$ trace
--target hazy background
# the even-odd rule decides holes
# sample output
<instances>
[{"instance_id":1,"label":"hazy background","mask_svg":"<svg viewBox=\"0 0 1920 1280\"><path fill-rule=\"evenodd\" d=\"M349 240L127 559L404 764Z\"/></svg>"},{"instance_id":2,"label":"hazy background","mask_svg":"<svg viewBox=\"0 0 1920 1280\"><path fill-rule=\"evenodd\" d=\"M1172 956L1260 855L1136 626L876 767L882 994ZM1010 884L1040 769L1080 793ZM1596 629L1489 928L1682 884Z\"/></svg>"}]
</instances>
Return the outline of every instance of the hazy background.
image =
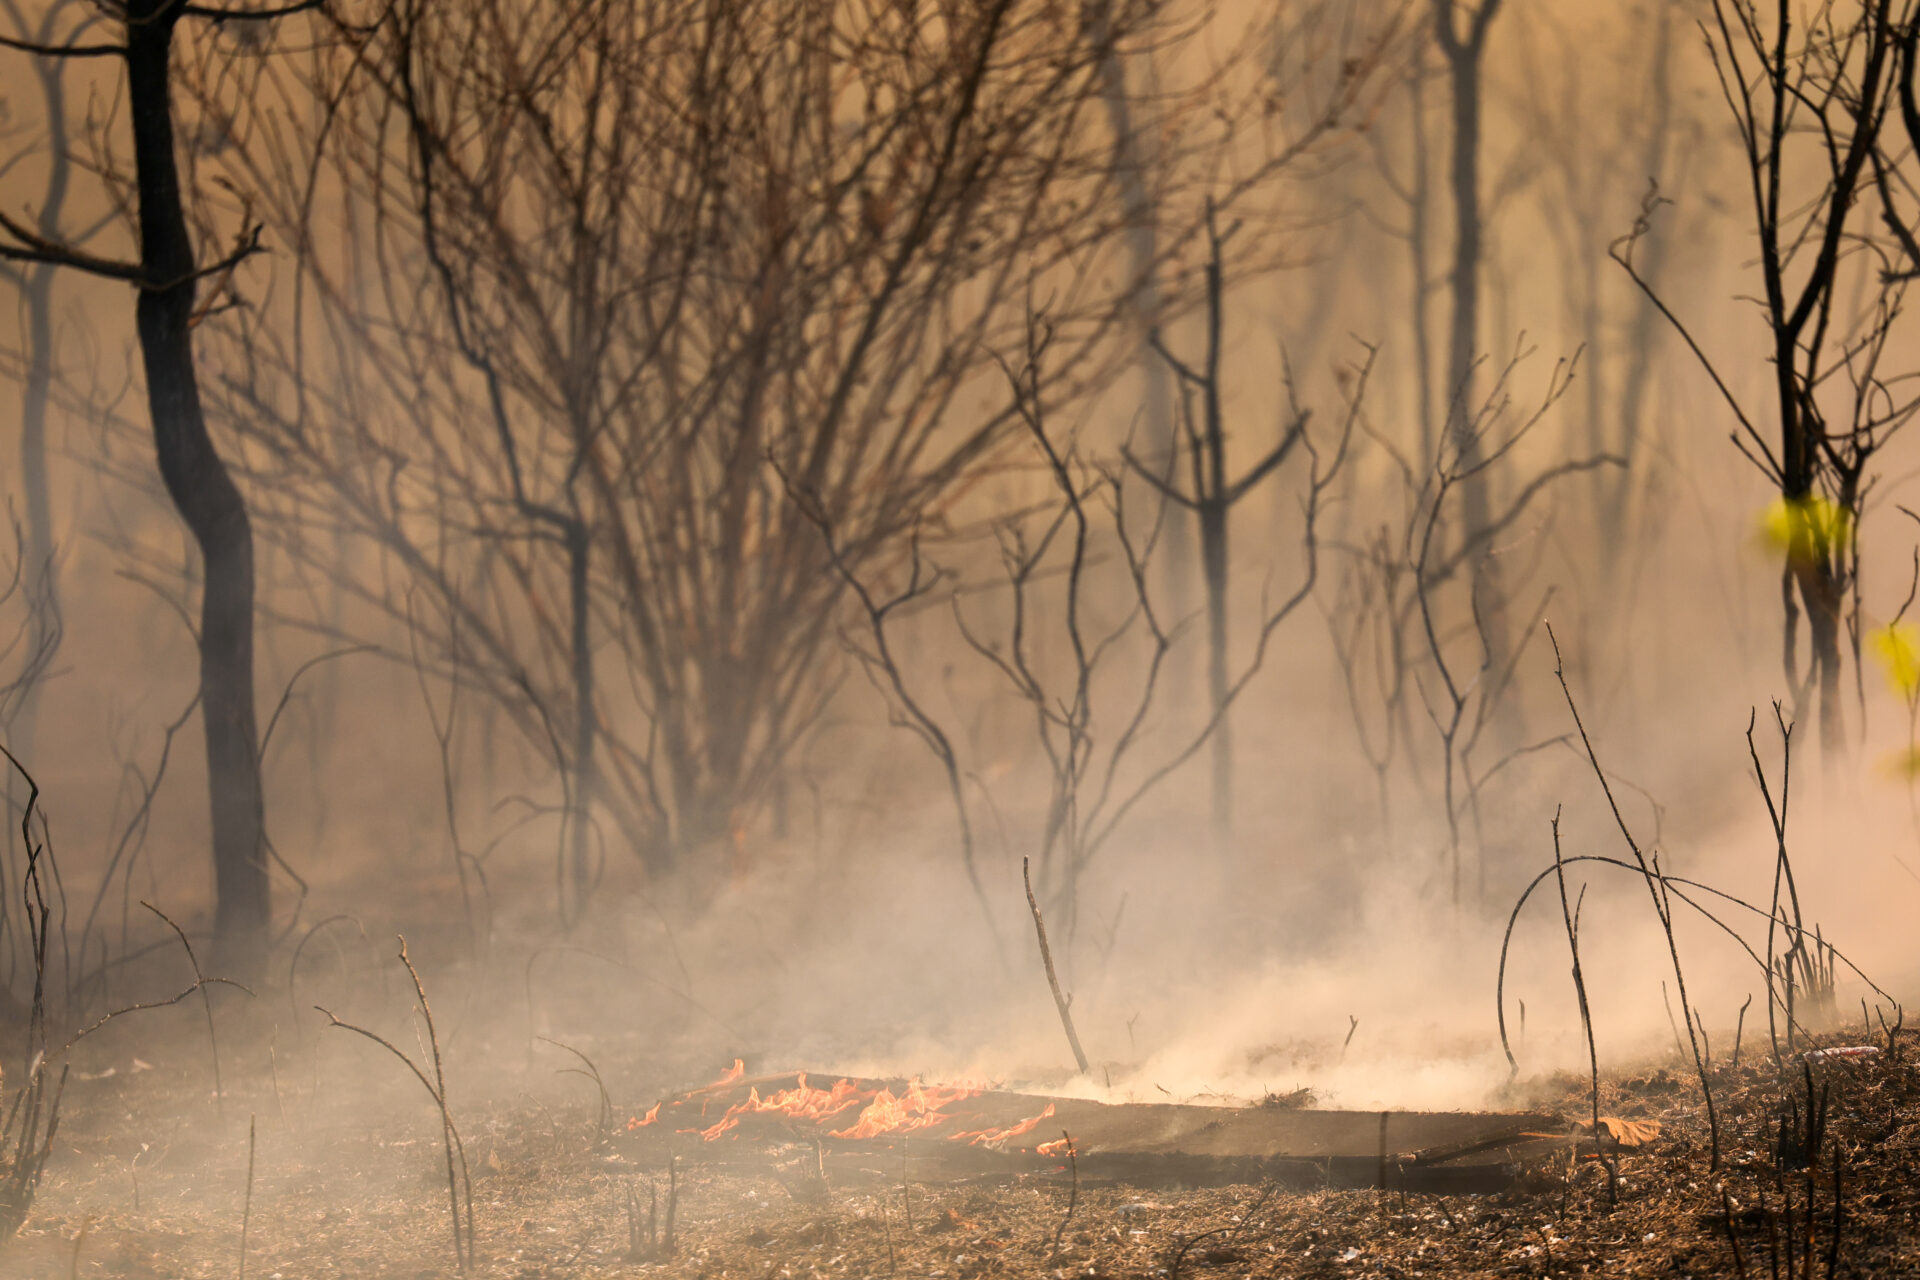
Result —
<instances>
[{"instance_id":1,"label":"hazy background","mask_svg":"<svg viewBox=\"0 0 1920 1280\"><path fill-rule=\"evenodd\" d=\"M1491 23L1483 68L1481 392L1514 353L1511 424L1547 400L1558 361L1575 361L1571 382L1487 481L1498 506L1558 463L1608 453L1624 464L1553 479L1491 543L1507 582L1506 636L1521 651L1471 768L1534 746L1492 776L1450 840L1436 720L1444 681L1410 625L1398 705L1385 704L1364 549L1380 529L1395 547L1417 515L1394 450L1424 479L1447 392L1449 93L1426 4L1301 7L1166 5L1183 40L1144 42L1127 57L1160 220L1166 343L1188 361L1203 353L1201 201L1233 191L1221 372L1234 472L1280 438L1283 351L1323 448L1336 438L1364 343L1378 349L1349 453L1318 511L1319 577L1231 708L1234 812L1224 846L1209 834L1209 750L1204 746L1131 810L1070 891L1043 881L1054 945L1098 1085L1141 1097L1312 1086L1324 1105L1479 1105L1506 1077L1494 1031L1494 962L1515 896L1550 862L1556 809L1567 854L1627 855L1576 740L1538 617L1554 625L1582 716L1636 834L1671 871L1765 903L1775 852L1743 731L1777 781L1776 698L1797 715L1790 833L1807 918L1895 996L1915 992L1919 849L1904 700L1870 653L1847 674L1846 753L1826 760L1782 673L1780 555L1761 532L1772 489L1728 442L1733 421L1700 367L1608 256L1655 177L1665 205L1636 256L1741 396L1762 408L1770 376L1754 284L1747 179L1691 3L1616 5L1510 0ZM942 770L847 651L872 639L844 591L791 623L829 622L803 679L818 712L678 864L701 867L694 890L646 861L609 808L596 825L597 879L581 919L561 920L562 784L550 742L501 709L497 675L463 684L444 757L435 736L460 668L451 648L408 636L405 607L436 608L362 518L280 456L235 395L209 392L216 438L239 462L259 547L258 691L264 725L303 662L354 645L295 682L265 755L268 832L309 891L276 872L276 983L311 925L342 913L301 954L305 994L358 991L395 930L449 987L450 1017L513 1034L673 1046L691 1061L1042 1080L1064 1088L1068 1059L1038 964L1019 867L1041 851L1048 781L1029 705L959 634L945 591L983 636L1012 617L990 522L1054 499L1028 440L1012 431L941 502L929 554L953 575L893 625L902 676L957 744L990 926L964 875ZM40 782L75 927L101 894L88 965L154 941L142 897L199 933L211 922L204 763L192 700L196 649L179 610L196 596L196 556L154 478L128 288L66 273L54 282L57 347L47 475L63 636L42 690L9 736ZM357 259L338 172L319 167L314 273L300 296L297 248L271 224L296 198L246 187L305 154L293 97L233 99L237 60L279 57L298 69L321 34L286 26L261 49L212 33L185 43L179 109L208 234L231 237L243 206L269 222L267 253L238 268L240 306L195 334L204 377L241 368L259 331L311 361L320 435L421 415L484 439L472 376L455 372L412 404L355 345L433 301L423 288L362 307L364 335L326 325L362 304L312 281L428 280L421 265ZM68 132L49 140L35 86L8 72L6 211L37 211L52 146L77 158L64 223L116 253L131 243L96 175L125 129L112 76L81 63L67 71ZM1603 1056L1664 1052L1666 957L1642 884L1607 868L1590 872L1582 942ZM1132 786L1180 749L1206 718L1204 594L1192 529L1162 534L1147 576L1164 625L1183 621L1121 779ZM1116 475L1169 384L1127 321L1108 321L1049 414L1049 429ZM1295 454L1233 510L1231 661L1252 655L1263 587L1276 602L1301 581L1304 455ZM1542 1071L1580 1058L1563 934L1549 882L1517 926L1507 994L1528 1008L1521 1068ZM1856 615L1865 629L1893 619L1913 572L1914 441L1897 436L1874 463ZM536 682L560 668L539 621L559 605L557 559L518 544L491 590ZM1718 1046L1761 979L1745 956L1681 909L1690 990ZM606 731L650 741L633 644L610 614L594 615ZM1041 296L1125 298L1127 243L1117 234L1037 275ZM1145 661L1137 628L1103 660L1092 733L1104 753L1131 712ZM1056 678L1068 669L1057 560L1035 584L1030 644ZM1337 86L1351 59L1352 102L1304 154L1236 188ZM1131 603L1103 512L1086 609L1110 626ZM1009 404L1007 380L985 363L958 392L941 432L961 432ZM1458 582L1433 588L1445 647L1470 681L1478 655ZM7 499L22 512L17 393L0 393ZM454 845L484 855L485 892L470 914L455 873ZM898 589L906 540L898 536L859 572ZM29 356L24 306L0 312L11 372ZM459 537L430 535L484 596L489 581ZM1015 311L1001 311L989 345L1021 368ZM209 103L258 111L223 144ZM1110 121L1088 110L1088 154L1111 147ZM1287 100L1265 127L1249 108L1277 85ZM1906 369L1920 349L1903 333L1888 358ZM1422 283L1406 232L1423 219ZM1842 973L1842 1014L1865 989Z\"/></svg>"}]
</instances>

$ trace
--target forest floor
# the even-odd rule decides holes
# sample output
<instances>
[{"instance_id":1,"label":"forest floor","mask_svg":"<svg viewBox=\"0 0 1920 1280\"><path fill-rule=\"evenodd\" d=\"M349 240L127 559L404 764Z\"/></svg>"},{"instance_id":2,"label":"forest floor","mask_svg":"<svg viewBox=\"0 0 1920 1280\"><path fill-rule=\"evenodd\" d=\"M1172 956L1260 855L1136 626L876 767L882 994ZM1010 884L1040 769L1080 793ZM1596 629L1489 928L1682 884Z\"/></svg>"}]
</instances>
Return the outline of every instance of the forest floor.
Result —
<instances>
[{"instance_id":1,"label":"forest floor","mask_svg":"<svg viewBox=\"0 0 1920 1280\"><path fill-rule=\"evenodd\" d=\"M566 1054L471 1041L446 1046L448 1062L470 1064L451 1095L473 1175L474 1274L487 1277L654 1276L736 1280L839 1280L843 1277L1138 1277L1156 1280L1237 1280L1241 1277L1624 1276L1920 1276L1920 1049L1903 1033L1898 1053L1778 1067L1765 1051L1712 1075L1722 1158L1716 1170L1697 1081L1671 1063L1602 1074L1602 1114L1660 1123L1657 1139L1617 1153L1614 1179L1588 1142L1527 1169L1500 1194L1443 1196L1362 1190L1293 1191L1252 1185L1189 1189L1096 1184L1068 1172L903 1182L898 1169L876 1169L799 1187L768 1161L680 1162L672 1255L646 1237L649 1208L667 1198L663 1171L631 1159L624 1129L637 1104L687 1080L686 1064L648 1060L640 1044L595 1043L612 1098L607 1112L591 1077L568 1076ZM138 1033L97 1037L77 1057L53 1157L25 1231L0 1253L4 1277L405 1277L457 1276L437 1111L418 1081L380 1050L339 1031L227 1030L218 1107L198 1015L179 1019L199 1041L158 1047ZM1510 1105L1577 1119L1591 1111L1586 1079L1559 1076L1520 1082ZM1829 1100L1811 1164L1808 1088ZM1826 1043L1867 1043L1858 1027Z\"/></svg>"}]
</instances>

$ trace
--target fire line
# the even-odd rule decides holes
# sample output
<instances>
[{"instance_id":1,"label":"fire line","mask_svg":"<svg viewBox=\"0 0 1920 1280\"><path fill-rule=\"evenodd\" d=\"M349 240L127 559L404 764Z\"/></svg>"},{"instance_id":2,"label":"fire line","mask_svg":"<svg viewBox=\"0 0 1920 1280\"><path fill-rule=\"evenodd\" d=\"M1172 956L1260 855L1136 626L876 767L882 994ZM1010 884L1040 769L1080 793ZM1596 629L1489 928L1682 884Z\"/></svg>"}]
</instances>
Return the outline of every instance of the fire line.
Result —
<instances>
[{"instance_id":1,"label":"fire line","mask_svg":"<svg viewBox=\"0 0 1920 1280\"><path fill-rule=\"evenodd\" d=\"M675 1133L696 1134L709 1143L731 1134L738 1135L742 1121L757 1117L771 1117L810 1124L827 1130L824 1136L837 1139L860 1140L953 1127L949 1106L987 1093L985 1088L968 1085L927 1085L915 1078L897 1095L889 1085L868 1085L844 1076L828 1088L815 1087L801 1071L792 1086L762 1095L758 1086L750 1086L747 1098L728 1107L718 1120L708 1125L676 1129ZM714 1093L733 1086L744 1077L744 1062L737 1058L731 1068L713 1083L656 1104L642 1116L628 1121L629 1132L647 1128L698 1101L698 1115L705 1120ZM1056 1112L1051 1102L1040 1113L1007 1126L931 1134L945 1140L995 1148L1029 1134Z\"/></svg>"}]
</instances>

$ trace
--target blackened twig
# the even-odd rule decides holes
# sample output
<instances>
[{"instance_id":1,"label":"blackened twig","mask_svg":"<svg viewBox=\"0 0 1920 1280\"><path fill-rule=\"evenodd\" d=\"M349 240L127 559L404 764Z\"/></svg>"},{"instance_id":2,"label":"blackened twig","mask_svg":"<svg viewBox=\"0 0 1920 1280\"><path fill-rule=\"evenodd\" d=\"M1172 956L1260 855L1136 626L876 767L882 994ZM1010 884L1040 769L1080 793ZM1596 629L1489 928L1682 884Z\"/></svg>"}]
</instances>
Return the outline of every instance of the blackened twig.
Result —
<instances>
[{"instance_id":1,"label":"blackened twig","mask_svg":"<svg viewBox=\"0 0 1920 1280\"><path fill-rule=\"evenodd\" d=\"M1641 870L1666 939L1681 1008L1708 1117L1710 1137L1710 1169L1718 1170L1721 1162L1719 1123L1711 1083L1697 1038L1684 979L1665 876L1659 869L1657 851L1650 857L1645 854L1626 823L1581 717L1564 673L1564 666L1556 637L1549 624L1546 629L1556 655L1556 675L1592 769L1606 799L1617 828Z\"/></svg>"},{"instance_id":2,"label":"blackened twig","mask_svg":"<svg viewBox=\"0 0 1920 1280\"><path fill-rule=\"evenodd\" d=\"M1090 1064L1082 1047L1071 1016L1070 999L1063 994L1047 937L1040 907L1031 884L1030 859L1023 856L1023 881L1049 986L1080 1073L1087 1074L1090 1070Z\"/></svg>"},{"instance_id":3,"label":"blackened twig","mask_svg":"<svg viewBox=\"0 0 1920 1280\"><path fill-rule=\"evenodd\" d=\"M256 1118L250 1115L249 1128L249 1142L247 1176L243 1206L243 1219L239 1253L238 1280L245 1280L251 1209L251 1202L254 1180L256 1140Z\"/></svg>"},{"instance_id":4,"label":"blackened twig","mask_svg":"<svg viewBox=\"0 0 1920 1280\"><path fill-rule=\"evenodd\" d=\"M406 1053L377 1032L344 1021L323 1006L313 1006L330 1020L328 1025L353 1032L379 1045L407 1067L435 1102L442 1122L451 1223L458 1265L463 1275L469 1273L473 1263L474 1237L471 1181L463 1144L448 1107L442 1058L436 1031L421 980L408 955L405 939L401 936L399 958L412 979L426 1025L433 1069L432 1077ZM673 1205L669 1203L669 1224Z\"/></svg>"},{"instance_id":5,"label":"blackened twig","mask_svg":"<svg viewBox=\"0 0 1920 1280\"><path fill-rule=\"evenodd\" d=\"M1066 1213L1055 1232L1049 1255L1049 1266L1059 1255L1063 1236L1074 1215L1077 1205L1078 1182L1077 1177L1077 1154L1070 1133L1063 1128L1062 1137L1066 1145L1065 1150L1069 1163L1071 1181L1069 1202Z\"/></svg>"},{"instance_id":6,"label":"blackened twig","mask_svg":"<svg viewBox=\"0 0 1920 1280\"><path fill-rule=\"evenodd\" d=\"M1557 808L1552 823L1556 872L1565 928L1571 954L1572 973L1582 1025L1589 1051L1591 1116L1592 1132L1597 1154L1608 1171L1609 1206L1617 1206L1618 1176L1617 1162L1607 1153L1599 1109L1597 1051L1596 1040L1578 947L1580 908L1584 901L1585 886L1581 888L1577 904L1569 906L1560 835L1560 812Z\"/></svg>"},{"instance_id":7,"label":"blackened twig","mask_svg":"<svg viewBox=\"0 0 1920 1280\"><path fill-rule=\"evenodd\" d=\"M218 1113L224 1116L224 1096L217 1039L208 980L202 971L188 937L178 924L152 903L142 900L141 904L168 925L178 937L195 975L195 984L202 997L209 1039L214 1079L214 1089Z\"/></svg>"},{"instance_id":8,"label":"blackened twig","mask_svg":"<svg viewBox=\"0 0 1920 1280\"><path fill-rule=\"evenodd\" d=\"M1736 1231L1732 1206L1730 1197L1723 1184L1721 1188L1721 1195L1723 1206L1723 1223L1733 1255L1735 1272L1737 1280L1746 1280L1745 1264Z\"/></svg>"}]
</instances>

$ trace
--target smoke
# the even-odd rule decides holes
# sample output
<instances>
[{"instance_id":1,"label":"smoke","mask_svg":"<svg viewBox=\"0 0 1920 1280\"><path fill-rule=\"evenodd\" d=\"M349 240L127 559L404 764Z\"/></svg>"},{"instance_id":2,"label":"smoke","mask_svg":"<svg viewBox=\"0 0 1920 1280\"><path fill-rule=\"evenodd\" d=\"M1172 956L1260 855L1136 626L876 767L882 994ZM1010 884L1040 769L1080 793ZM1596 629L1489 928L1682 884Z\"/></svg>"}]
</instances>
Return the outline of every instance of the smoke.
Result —
<instances>
[{"instance_id":1,"label":"smoke","mask_svg":"<svg viewBox=\"0 0 1920 1280\"><path fill-rule=\"evenodd\" d=\"M1781 755L1770 708L1795 696L1782 662L1779 564L1758 535L1768 487L1730 448L1725 408L1664 330L1639 343L1645 306L1603 258L1639 208L1647 149L1622 126L1581 153L1604 178L1570 190L1520 81L1553 80L1525 58L1579 58L1595 130L1612 130L1651 85L1629 24L1583 26L1585 7L1569 5L1526 38L1498 27L1486 172L1496 186L1483 347L1530 350L1511 381L1519 417L1543 398L1556 361L1581 353L1573 387L1507 461L1496 488L1509 498L1558 460L1637 445L1628 468L1560 478L1493 543L1515 589L1512 689L1471 752L1441 744L1445 678L1421 654L1381 656L1363 609L1394 609L1398 640L1424 643L1410 596L1372 600L1375 549L1403 558L1421 509L1400 472L1424 468L1414 314L1438 315L1401 239L1351 209L1393 209L1377 169L1411 175L1415 139L1441 145L1384 108L1349 154L1255 211L1289 228L1336 208L1279 270L1238 281L1225 308L1225 401L1235 459L1258 459L1286 405L1275 352L1285 352L1320 431L1337 420L1352 333L1382 352L1346 481L1322 514L1315 595L1280 631L1232 717L1237 808L1224 846L1209 833L1205 751L1144 799L1078 879L1078 898L1048 897L1053 944L1093 1073L1074 1078L1019 880L1022 856L1042 857L1049 796L1033 717L939 607L904 621L904 673L959 744L977 847L977 894L937 763L840 649L829 658L837 692L796 755L776 822L770 802L743 816L726 846L701 849L718 894L694 910L642 871L627 831L599 830L603 905L571 935L556 924L559 782L537 735L486 708L487 691L416 677L393 621L308 579L311 561L262 550L261 687L267 707L300 664L351 636L376 633L385 655L348 657L294 690L267 762L270 831L307 893L282 952L338 913L301 956L293 1015L320 999L402 1026L388 937L405 931L444 997L466 1071L518 1088L537 1034L635 1056L628 1080L680 1079L692 1063L991 1081L1123 1099L1251 1097L1306 1088L1323 1107L1480 1107L1508 1099L1494 992L1508 910L1550 859L1556 811L1566 854L1629 857L1572 728L1541 623L1555 624L1576 698L1628 824L1666 870L1768 906L1776 852L1743 738L1749 720L1777 798ZM152 489L128 421L75 412L55 497L66 548L67 642L43 704L37 765L76 910L102 902L88 954L133 952L150 940L127 905L149 896L198 931L210 921L198 728L163 736L192 698L192 641L170 604L196 589L191 557ZM1822 762L1809 724L1797 725L1789 835L1805 918L1896 998L1920 991L1920 965L1903 940L1920 885L1907 709L1866 652L1850 712L1850 754ZM1733 181L1704 67L1685 64L1672 87L1676 123L1662 176L1669 288L1743 390L1767 378L1744 306L1742 228L1719 193ZM1604 1070L1671 1055L1678 986L1643 882L1614 867L1569 867ZM1511 938L1505 1015L1523 1076L1578 1066L1584 1053L1552 882L1530 899ZM1304 579L1299 458L1235 512L1231 653L1246 662L1262 602ZM1736 941L1678 905L1687 988L1718 1057L1728 1054L1745 998L1744 1052L1761 1053L1767 1030L1765 981ZM1169 758L1202 717L1198 566L1155 565L1154 585L1177 641L1126 785ZM1888 622L1908 589L1910 532L1890 512L1914 499L1914 442L1895 441L1867 525L1862 625ZM1075 419L1086 451L1109 465L1137 419L1145 376L1135 367ZM976 626L1010 618L998 547L981 537L946 553ZM943 516L975 531L1045 489L1015 468L986 478ZM1103 675L1091 733L1111 745L1146 660L1135 643ZM1434 626L1463 689L1482 679L1457 578ZM122 340L123 294L81 285L69 300L104 352ZM1130 607L1110 538L1096 611L1110 624ZM1064 632L1059 611L1030 619L1033 649L1057 672ZM1703 898L1764 957L1765 918ZM444 760L428 725L428 706L459 726ZM539 624L552 600L503 605L517 627ZM1872 991L1842 966L1838 1015ZM1170 347L1198 350L1196 318L1168 326ZM328 1050L328 1063L356 1075L386 1068ZM606 686L623 680L608 623Z\"/></svg>"}]
</instances>

